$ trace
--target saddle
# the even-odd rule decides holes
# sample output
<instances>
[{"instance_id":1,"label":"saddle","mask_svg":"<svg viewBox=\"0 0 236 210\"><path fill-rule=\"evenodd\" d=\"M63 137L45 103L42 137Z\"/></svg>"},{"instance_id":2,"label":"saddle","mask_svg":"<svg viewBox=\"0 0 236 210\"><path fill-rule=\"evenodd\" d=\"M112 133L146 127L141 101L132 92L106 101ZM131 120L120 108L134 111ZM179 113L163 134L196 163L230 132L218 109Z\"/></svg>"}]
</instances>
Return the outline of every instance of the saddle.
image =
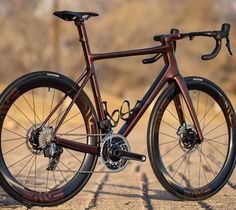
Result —
<instances>
[{"instance_id":1,"label":"saddle","mask_svg":"<svg viewBox=\"0 0 236 210\"><path fill-rule=\"evenodd\" d=\"M90 17L97 16L99 15L97 13L89 12L80 12L64 11L55 11L57 12L52 13L56 16L64 20L69 21L83 21L88 20Z\"/></svg>"}]
</instances>

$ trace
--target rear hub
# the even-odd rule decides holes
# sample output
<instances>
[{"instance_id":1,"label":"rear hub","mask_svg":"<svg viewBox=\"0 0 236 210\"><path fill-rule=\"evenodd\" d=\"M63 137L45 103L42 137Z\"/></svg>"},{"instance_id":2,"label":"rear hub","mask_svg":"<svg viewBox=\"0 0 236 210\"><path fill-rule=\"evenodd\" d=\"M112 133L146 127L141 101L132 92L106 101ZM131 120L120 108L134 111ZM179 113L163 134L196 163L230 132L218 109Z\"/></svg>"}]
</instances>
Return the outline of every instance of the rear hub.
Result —
<instances>
[{"instance_id":1,"label":"rear hub","mask_svg":"<svg viewBox=\"0 0 236 210\"><path fill-rule=\"evenodd\" d=\"M36 155L42 154L44 149L40 148L39 140L40 134L43 130L43 128L39 125L35 125L37 126L32 126L28 131L26 135L27 142L27 146L28 148L31 152L32 153Z\"/></svg>"}]
</instances>

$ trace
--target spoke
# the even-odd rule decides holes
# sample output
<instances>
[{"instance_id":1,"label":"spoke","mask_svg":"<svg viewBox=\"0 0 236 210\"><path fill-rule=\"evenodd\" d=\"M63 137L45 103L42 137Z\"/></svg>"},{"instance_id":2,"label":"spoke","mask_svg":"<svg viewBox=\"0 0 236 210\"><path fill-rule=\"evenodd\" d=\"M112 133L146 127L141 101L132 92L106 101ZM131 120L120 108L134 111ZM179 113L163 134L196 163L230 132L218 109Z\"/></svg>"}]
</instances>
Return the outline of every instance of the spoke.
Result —
<instances>
[{"instance_id":1,"label":"spoke","mask_svg":"<svg viewBox=\"0 0 236 210\"><path fill-rule=\"evenodd\" d=\"M207 139L209 138L206 138L204 139L211 140L215 139L228 135L228 133L227 133L214 137Z\"/></svg>"},{"instance_id":2,"label":"spoke","mask_svg":"<svg viewBox=\"0 0 236 210\"><path fill-rule=\"evenodd\" d=\"M33 89L32 88L32 92L33 104L33 108L34 118L34 122L36 126L36 117L35 106L34 93Z\"/></svg>"},{"instance_id":3,"label":"spoke","mask_svg":"<svg viewBox=\"0 0 236 210\"><path fill-rule=\"evenodd\" d=\"M24 138L18 137L20 138L14 138L1 140L2 142L6 142L18 140L23 139L25 140L25 136Z\"/></svg>"},{"instance_id":4,"label":"spoke","mask_svg":"<svg viewBox=\"0 0 236 210\"><path fill-rule=\"evenodd\" d=\"M49 126L52 125L56 120L58 123L58 118L65 112L67 108L66 108L62 111L64 112L60 112L62 113L55 118L55 120L54 118L52 122L50 122ZM56 124L57 124L57 123L56 122Z\"/></svg>"},{"instance_id":5,"label":"spoke","mask_svg":"<svg viewBox=\"0 0 236 210\"><path fill-rule=\"evenodd\" d=\"M213 102L212 103L209 109L208 110L204 115L199 122L200 124L201 122L209 112L212 108L216 102L215 101ZM207 94L207 96L208 96L208 95Z\"/></svg>"},{"instance_id":6,"label":"spoke","mask_svg":"<svg viewBox=\"0 0 236 210\"><path fill-rule=\"evenodd\" d=\"M204 142L212 141L213 142L226 146L228 146L228 144L226 144L213 140L209 139L205 139Z\"/></svg>"},{"instance_id":7,"label":"spoke","mask_svg":"<svg viewBox=\"0 0 236 210\"><path fill-rule=\"evenodd\" d=\"M176 140L174 140L172 141L166 142L159 144L159 146L171 143L176 142Z\"/></svg>"},{"instance_id":8,"label":"spoke","mask_svg":"<svg viewBox=\"0 0 236 210\"><path fill-rule=\"evenodd\" d=\"M203 156L207 164L213 175L214 176L215 175L210 165L209 164L209 163L206 158L204 154L203 155Z\"/></svg>"},{"instance_id":9,"label":"spoke","mask_svg":"<svg viewBox=\"0 0 236 210\"><path fill-rule=\"evenodd\" d=\"M33 125L35 124L23 113L23 111L19 108L18 107L18 106L14 104L13 104L24 117Z\"/></svg>"},{"instance_id":10,"label":"spoke","mask_svg":"<svg viewBox=\"0 0 236 210\"><path fill-rule=\"evenodd\" d=\"M179 97L180 99L180 104L182 108L183 113L185 116L184 108L183 103L184 105L183 100L183 95L181 93Z\"/></svg>"},{"instance_id":11,"label":"spoke","mask_svg":"<svg viewBox=\"0 0 236 210\"><path fill-rule=\"evenodd\" d=\"M59 171L63 178L66 183L68 183L68 182L60 169L58 165L57 164L57 169L58 167Z\"/></svg>"},{"instance_id":12,"label":"spoke","mask_svg":"<svg viewBox=\"0 0 236 210\"><path fill-rule=\"evenodd\" d=\"M187 167L189 162L190 154L186 155L189 157L187 157L188 161L187 159L186 164L184 171L182 175L182 178L180 184L182 184L183 178L186 177L185 175ZM183 160L184 160L184 159L183 158ZM187 186L187 183L186 184Z\"/></svg>"},{"instance_id":13,"label":"spoke","mask_svg":"<svg viewBox=\"0 0 236 210\"><path fill-rule=\"evenodd\" d=\"M55 185L56 186L52 189L55 189L57 186L55 175L54 170L53 172L52 170L54 179Z\"/></svg>"},{"instance_id":14,"label":"spoke","mask_svg":"<svg viewBox=\"0 0 236 210\"><path fill-rule=\"evenodd\" d=\"M60 106L59 113L57 117L56 124L57 126L59 119L59 117L63 114L61 113L63 105L65 101L65 99ZM64 95L64 97L65 97L65 96ZM64 112L64 111L63 110L63 112Z\"/></svg>"},{"instance_id":15,"label":"spoke","mask_svg":"<svg viewBox=\"0 0 236 210\"><path fill-rule=\"evenodd\" d=\"M221 166L220 166L213 160L207 155L200 150L199 150L203 156L210 160L212 162L219 168L221 168Z\"/></svg>"},{"instance_id":16,"label":"spoke","mask_svg":"<svg viewBox=\"0 0 236 210\"><path fill-rule=\"evenodd\" d=\"M175 118L173 119L177 119L175 120L179 123L179 118L178 120L177 118L173 113L168 110L168 107L166 110Z\"/></svg>"},{"instance_id":17,"label":"spoke","mask_svg":"<svg viewBox=\"0 0 236 210\"><path fill-rule=\"evenodd\" d=\"M60 160L59 161L60 163L70 171L72 172L70 173L76 174L72 169L67 166Z\"/></svg>"},{"instance_id":18,"label":"spoke","mask_svg":"<svg viewBox=\"0 0 236 210\"><path fill-rule=\"evenodd\" d=\"M189 161L188 165L188 169L189 179L189 184L190 186L188 187L191 187L191 183L190 174L190 160L192 153L191 154L190 152L189 157L188 163Z\"/></svg>"},{"instance_id":19,"label":"spoke","mask_svg":"<svg viewBox=\"0 0 236 210\"><path fill-rule=\"evenodd\" d=\"M29 163L33 158L35 156L32 154L31 154L26 157L32 156L22 168L17 174L16 177L20 174ZM24 157L24 159L25 159L25 158ZM9 167L8 166L8 168L9 168Z\"/></svg>"},{"instance_id":20,"label":"spoke","mask_svg":"<svg viewBox=\"0 0 236 210\"><path fill-rule=\"evenodd\" d=\"M45 107L45 96L43 94L42 99L43 97L42 110L42 121L44 121L44 113L45 109L44 111Z\"/></svg>"},{"instance_id":21,"label":"spoke","mask_svg":"<svg viewBox=\"0 0 236 210\"><path fill-rule=\"evenodd\" d=\"M177 159L166 167L167 168L168 168L177 162L187 154L185 153L182 155Z\"/></svg>"},{"instance_id":22,"label":"spoke","mask_svg":"<svg viewBox=\"0 0 236 210\"><path fill-rule=\"evenodd\" d=\"M223 122L219 125L205 134L205 137L213 131L220 127L224 124L225 124L225 121Z\"/></svg>"},{"instance_id":23,"label":"spoke","mask_svg":"<svg viewBox=\"0 0 236 210\"><path fill-rule=\"evenodd\" d=\"M76 114L67 120L62 123L62 125L66 123L75 117L81 114L80 112Z\"/></svg>"},{"instance_id":24,"label":"spoke","mask_svg":"<svg viewBox=\"0 0 236 210\"><path fill-rule=\"evenodd\" d=\"M67 97L65 94L58 103L58 105L61 101L63 99L62 103L58 106L56 110L59 108L60 105L60 109L59 114L54 120L53 118L53 121L48 124L48 126L52 125L57 119L57 123L56 123L57 125L60 116L65 113L65 111L69 108L67 107L61 112L62 107L64 102ZM50 112L51 114L51 111Z\"/></svg>"},{"instance_id":25,"label":"spoke","mask_svg":"<svg viewBox=\"0 0 236 210\"><path fill-rule=\"evenodd\" d=\"M161 132L159 132L159 133L172 138L178 140L180 140L178 138L168 134Z\"/></svg>"},{"instance_id":26,"label":"spoke","mask_svg":"<svg viewBox=\"0 0 236 210\"><path fill-rule=\"evenodd\" d=\"M186 155L188 155L188 154L190 150L184 155L183 159L177 168L177 169L174 174L173 177L173 179L181 166L185 159Z\"/></svg>"},{"instance_id":27,"label":"spoke","mask_svg":"<svg viewBox=\"0 0 236 210\"><path fill-rule=\"evenodd\" d=\"M209 122L205 125L206 126L201 129L204 130L209 124L210 126L210 124L221 112L220 110Z\"/></svg>"},{"instance_id":28,"label":"spoke","mask_svg":"<svg viewBox=\"0 0 236 210\"><path fill-rule=\"evenodd\" d=\"M168 126L172 128L176 131L177 129L173 126L167 122L163 120L161 121L163 122L168 125Z\"/></svg>"},{"instance_id":29,"label":"spoke","mask_svg":"<svg viewBox=\"0 0 236 210\"><path fill-rule=\"evenodd\" d=\"M47 170L47 174L46 185L46 193L48 189L48 182L49 170Z\"/></svg>"},{"instance_id":30,"label":"spoke","mask_svg":"<svg viewBox=\"0 0 236 210\"><path fill-rule=\"evenodd\" d=\"M3 129L8 131L9 132L14 134L25 139L25 137L15 132L3 127Z\"/></svg>"},{"instance_id":31,"label":"spoke","mask_svg":"<svg viewBox=\"0 0 236 210\"><path fill-rule=\"evenodd\" d=\"M26 141L24 141L24 142L20 144L12 149L3 154L4 155L5 155L20 147L26 143Z\"/></svg>"},{"instance_id":32,"label":"spoke","mask_svg":"<svg viewBox=\"0 0 236 210\"><path fill-rule=\"evenodd\" d=\"M191 124L191 120L189 119L185 113L184 104L186 104L184 98L183 97L183 96L179 98L181 98L181 102L182 106L181 104L183 112L183 113L187 121L189 121L190 125ZM188 105L186 105L186 106L187 106Z\"/></svg>"},{"instance_id":33,"label":"spoke","mask_svg":"<svg viewBox=\"0 0 236 210\"><path fill-rule=\"evenodd\" d=\"M52 111L52 109L55 95L55 88L53 91L52 101L51 102L50 110L49 115ZM49 123L49 119L48 122L48 127L50 124ZM49 91L50 93L50 89L49 87Z\"/></svg>"},{"instance_id":34,"label":"spoke","mask_svg":"<svg viewBox=\"0 0 236 210\"><path fill-rule=\"evenodd\" d=\"M71 139L73 141L80 140L84 140L88 138L85 137L81 138L83 137L79 138Z\"/></svg>"},{"instance_id":35,"label":"spoke","mask_svg":"<svg viewBox=\"0 0 236 210\"><path fill-rule=\"evenodd\" d=\"M207 185L208 183L207 176L206 175L205 168L204 168L201 160L201 165L203 170L204 176L206 180ZM202 154L202 151L198 149L198 153L200 151ZM202 147L201 148L202 150Z\"/></svg>"},{"instance_id":36,"label":"spoke","mask_svg":"<svg viewBox=\"0 0 236 210\"><path fill-rule=\"evenodd\" d=\"M208 94L207 96L205 110L205 115L204 116L206 116L206 112L208 103ZM205 126L205 122L206 118L204 117L203 124L203 129ZM201 123L201 120L200 121Z\"/></svg>"},{"instance_id":37,"label":"spoke","mask_svg":"<svg viewBox=\"0 0 236 210\"><path fill-rule=\"evenodd\" d=\"M219 150L219 149L210 143L211 142L205 141L210 145L219 153L224 157L226 156L220 151Z\"/></svg>"},{"instance_id":38,"label":"spoke","mask_svg":"<svg viewBox=\"0 0 236 210\"><path fill-rule=\"evenodd\" d=\"M36 189L36 176L37 170L36 172L37 168L37 164L36 166L37 162L37 155L35 155L35 178L34 189Z\"/></svg>"},{"instance_id":39,"label":"spoke","mask_svg":"<svg viewBox=\"0 0 236 210\"><path fill-rule=\"evenodd\" d=\"M198 94L197 105L197 117L198 115L199 107L199 103L200 93L199 95L200 92L198 90Z\"/></svg>"},{"instance_id":40,"label":"spoke","mask_svg":"<svg viewBox=\"0 0 236 210\"><path fill-rule=\"evenodd\" d=\"M77 160L81 163L82 163L81 160L80 160L71 152L69 152L71 151L67 149L65 150L69 153Z\"/></svg>"},{"instance_id":41,"label":"spoke","mask_svg":"<svg viewBox=\"0 0 236 210\"><path fill-rule=\"evenodd\" d=\"M18 122L10 116L8 114L7 117L11 119L13 121L20 127L22 128L26 131L29 131Z\"/></svg>"},{"instance_id":42,"label":"spoke","mask_svg":"<svg viewBox=\"0 0 236 210\"><path fill-rule=\"evenodd\" d=\"M41 121L35 111L36 110L32 108L32 107L24 95L24 93L22 96L30 108L34 114L34 118L36 116L38 119L41 124ZM33 96L33 101L34 101L34 97ZM33 91L33 90L32 89L32 91ZM33 103L34 103L34 102L33 102Z\"/></svg>"},{"instance_id":43,"label":"spoke","mask_svg":"<svg viewBox=\"0 0 236 210\"><path fill-rule=\"evenodd\" d=\"M25 181L25 185L27 182L33 167L35 160L34 158L34 161L33 161L31 166L29 172Z\"/></svg>"},{"instance_id":44,"label":"spoke","mask_svg":"<svg viewBox=\"0 0 236 210\"><path fill-rule=\"evenodd\" d=\"M81 125L69 131L64 134L63 135L68 134L86 125ZM61 136L61 135L57 135L60 136Z\"/></svg>"},{"instance_id":45,"label":"spoke","mask_svg":"<svg viewBox=\"0 0 236 210\"><path fill-rule=\"evenodd\" d=\"M203 165L202 163L202 167L205 179L207 184L209 183L207 178L205 168L204 169Z\"/></svg>"},{"instance_id":46,"label":"spoke","mask_svg":"<svg viewBox=\"0 0 236 210\"><path fill-rule=\"evenodd\" d=\"M33 155L34 154L30 154L21 159L17 161L9 166L7 167L10 168L23 160L24 160L28 157Z\"/></svg>"},{"instance_id":47,"label":"spoke","mask_svg":"<svg viewBox=\"0 0 236 210\"><path fill-rule=\"evenodd\" d=\"M200 170L202 165L201 154L198 148L199 158L199 171L198 184L198 188L200 185L200 174L201 170Z\"/></svg>"},{"instance_id":48,"label":"spoke","mask_svg":"<svg viewBox=\"0 0 236 210\"><path fill-rule=\"evenodd\" d=\"M161 156L162 158L167 154L176 148L179 144L178 142L174 147L167 151L165 154Z\"/></svg>"}]
</instances>

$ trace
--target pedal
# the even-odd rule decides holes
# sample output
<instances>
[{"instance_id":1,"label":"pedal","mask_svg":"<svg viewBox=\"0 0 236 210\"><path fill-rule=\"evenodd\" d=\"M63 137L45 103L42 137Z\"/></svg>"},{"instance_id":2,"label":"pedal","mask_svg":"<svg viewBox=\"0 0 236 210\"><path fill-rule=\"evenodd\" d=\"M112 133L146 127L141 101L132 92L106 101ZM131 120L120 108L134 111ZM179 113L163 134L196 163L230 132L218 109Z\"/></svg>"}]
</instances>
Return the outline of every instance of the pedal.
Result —
<instances>
[{"instance_id":1,"label":"pedal","mask_svg":"<svg viewBox=\"0 0 236 210\"><path fill-rule=\"evenodd\" d=\"M143 162L146 161L146 156L144 155L139 154L126 151L118 149L113 149L108 152L114 157L118 158L122 158L130 160L134 160Z\"/></svg>"}]
</instances>

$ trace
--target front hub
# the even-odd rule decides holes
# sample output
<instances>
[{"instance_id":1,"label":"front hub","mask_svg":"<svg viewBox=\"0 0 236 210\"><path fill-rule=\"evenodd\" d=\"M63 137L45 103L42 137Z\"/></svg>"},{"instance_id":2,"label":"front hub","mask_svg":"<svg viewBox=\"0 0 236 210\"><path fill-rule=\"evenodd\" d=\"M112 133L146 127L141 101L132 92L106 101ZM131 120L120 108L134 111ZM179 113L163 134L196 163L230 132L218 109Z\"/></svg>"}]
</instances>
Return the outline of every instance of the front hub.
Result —
<instances>
[{"instance_id":1,"label":"front hub","mask_svg":"<svg viewBox=\"0 0 236 210\"><path fill-rule=\"evenodd\" d=\"M177 133L180 137L179 142L180 146L185 152L188 151L195 151L198 146L201 142L198 137L196 132L192 126L188 126L185 124L178 129Z\"/></svg>"}]
</instances>

